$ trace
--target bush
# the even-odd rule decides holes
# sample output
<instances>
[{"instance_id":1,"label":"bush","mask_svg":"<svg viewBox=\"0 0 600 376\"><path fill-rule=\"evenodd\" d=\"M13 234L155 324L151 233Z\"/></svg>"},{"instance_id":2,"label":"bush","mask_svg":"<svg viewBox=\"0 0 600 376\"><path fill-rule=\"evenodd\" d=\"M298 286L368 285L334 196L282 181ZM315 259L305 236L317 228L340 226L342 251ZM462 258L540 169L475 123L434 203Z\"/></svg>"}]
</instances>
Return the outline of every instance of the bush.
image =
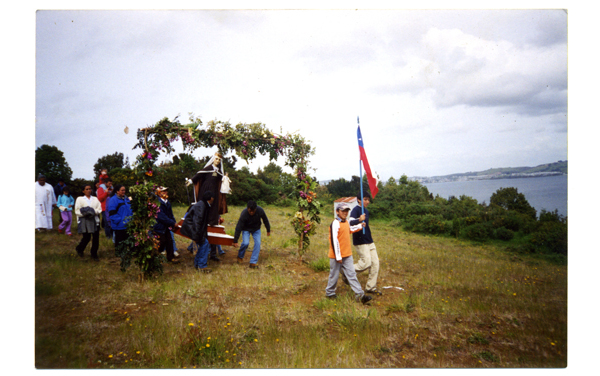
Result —
<instances>
[{"instance_id":1,"label":"bush","mask_svg":"<svg viewBox=\"0 0 600 376\"><path fill-rule=\"evenodd\" d=\"M492 235L493 229L490 223L486 222L487 223L478 223L468 226L461 230L461 236L470 240L483 241L488 240Z\"/></svg>"},{"instance_id":2,"label":"bush","mask_svg":"<svg viewBox=\"0 0 600 376\"><path fill-rule=\"evenodd\" d=\"M568 231L566 223L554 222L543 222L539 227L539 229L531 235L531 243L537 247L540 247L554 253L560 254L566 256L568 252Z\"/></svg>"},{"instance_id":3,"label":"bush","mask_svg":"<svg viewBox=\"0 0 600 376\"><path fill-rule=\"evenodd\" d=\"M510 246L505 248L505 251L513 253L524 254L528 254L535 253L536 250L535 246L530 243L520 245L516 246Z\"/></svg>"},{"instance_id":4,"label":"bush","mask_svg":"<svg viewBox=\"0 0 600 376\"><path fill-rule=\"evenodd\" d=\"M407 217L411 215L420 215L437 214L441 214L441 209L433 204L427 203L416 202L414 203L410 203L406 205L403 211L405 216Z\"/></svg>"},{"instance_id":5,"label":"bush","mask_svg":"<svg viewBox=\"0 0 600 376\"><path fill-rule=\"evenodd\" d=\"M421 233L434 234L442 234L450 231L452 227L447 224L442 215L437 215L427 214L421 216L415 215L409 216L406 220L404 225L405 229L412 231Z\"/></svg>"},{"instance_id":6,"label":"bush","mask_svg":"<svg viewBox=\"0 0 600 376\"><path fill-rule=\"evenodd\" d=\"M540 211L539 222L543 223L544 222L550 222L565 223L567 219L563 216L559 214L557 209L552 212L549 212L544 209L543 208L541 212Z\"/></svg>"},{"instance_id":7,"label":"bush","mask_svg":"<svg viewBox=\"0 0 600 376\"><path fill-rule=\"evenodd\" d=\"M501 227L495 230L495 237L498 239L506 241L512 240L514 237L514 231L505 228L505 227Z\"/></svg>"},{"instance_id":8,"label":"bush","mask_svg":"<svg viewBox=\"0 0 600 376\"><path fill-rule=\"evenodd\" d=\"M451 234L457 238L459 237L461 229L463 228L465 220L460 218L456 218L452 220L452 223Z\"/></svg>"}]
</instances>

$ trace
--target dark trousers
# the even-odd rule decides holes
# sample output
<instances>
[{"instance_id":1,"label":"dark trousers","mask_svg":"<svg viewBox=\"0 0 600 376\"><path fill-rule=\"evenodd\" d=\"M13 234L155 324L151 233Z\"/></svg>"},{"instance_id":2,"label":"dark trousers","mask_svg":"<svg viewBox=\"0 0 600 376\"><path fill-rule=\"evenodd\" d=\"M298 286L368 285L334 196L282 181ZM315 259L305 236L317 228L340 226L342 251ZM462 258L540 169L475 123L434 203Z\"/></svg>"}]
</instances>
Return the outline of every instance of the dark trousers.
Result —
<instances>
[{"instance_id":1,"label":"dark trousers","mask_svg":"<svg viewBox=\"0 0 600 376\"><path fill-rule=\"evenodd\" d=\"M127 230L125 229L121 230L112 230L114 234L115 240L115 254L117 249L120 243L128 238Z\"/></svg>"},{"instance_id":2,"label":"dark trousers","mask_svg":"<svg viewBox=\"0 0 600 376\"><path fill-rule=\"evenodd\" d=\"M102 214L102 225L104 229L106 237L110 239L112 239L112 232L110 220L106 217L108 217L108 213L107 211L103 211Z\"/></svg>"},{"instance_id":3,"label":"dark trousers","mask_svg":"<svg viewBox=\"0 0 600 376\"><path fill-rule=\"evenodd\" d=\"M92 240L91 253L91 257L96 259L98 258L99 238L99 226L96 231L92 234L93 233L83 233L82 238L80 242L76 247L76 251L81 255L82 255L90 240Z\"/></svg>"},{"instance_id":4,"label":"dark trousers","mask_svg":"<svg viewBox=\"0 0 600 376\"><path fill-rule=\"evenodd\" d=\"M174 257L173 240L171 236L171 232L169 230L165 230L164 234L158 234L159 236L159 252L161 252L166 249L167 259L167 260L171 262Z\"/></svg>"}]
</instances>

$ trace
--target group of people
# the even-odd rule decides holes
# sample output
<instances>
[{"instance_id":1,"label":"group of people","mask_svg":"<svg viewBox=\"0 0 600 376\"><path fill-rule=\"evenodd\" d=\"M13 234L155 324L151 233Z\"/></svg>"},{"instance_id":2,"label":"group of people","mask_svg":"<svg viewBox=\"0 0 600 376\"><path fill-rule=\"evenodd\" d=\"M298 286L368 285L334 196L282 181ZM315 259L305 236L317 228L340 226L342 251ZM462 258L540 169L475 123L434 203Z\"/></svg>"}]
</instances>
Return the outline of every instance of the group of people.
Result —
<instances>
[{"instance_id":1,"label":"group of people","mask_svg":"<svg viewBox=\"0 0 600 376\"><path fill-rule=\"evenodd\" d=\"M100 227L103 227L107 237L112 238L116 251L122 242L128 238L127 223L133 215L125 186L113 184L106 171L102 170L94 193L91 185L85 185L81 196L75 200L70 194L70 190L61 179L55 188L47 184L45 175L39 175L36 185L36 230L40 231L52 229L52 214L55 207L59 209L62 221L57 232L71 236L72 212L77 216L77 231L83 236L75 249L78 255L83 257L83 252L91 241L91 256L94 261L99 260L98 254ZM193 245L198 249L194 261L194 267L203 272L211 272L207 267L208 257L215 261L220 261L215 252L224 253L221 246L208 244L208 226L221 223L222 219L217 211L215 224L215 213L219 202L226 207L223 198L217 201L212 191L205 189L202 194L202 198L189 209L181 230L181 234L193 240L189 248L193 253ZM250 268L257 268L261 244L261 220L265 225L270 237L270 225L264 210L253 201L249 201L247 207L243 210L237 225L233 247L239 247L238 240L242 235L242 243L238 252L237 262L242 264L251 236L254 240L254 246L250 260ZM169 198L168 187L157 187L155 193L160 205L155 224L152 230L159 241L159 252L165 255L168 262L177 263L178 254L174 234L177 225ZM229 180L224 174L228 192ZM213 186L221 192L221 184ZM219 156L213 166L220 163Z\"/></svg>"},{"instance_id":2,"label":"group of people","mask_svg":"<svg viewBox=\"0 0 600 376\"><path fill-rule=\"evenodd\" d=\"M347 203L340 204L336 209L336 216L329 228L329 246L330 272L326 289L326 297L330 299L337 299L336 293L337 283L340 276L345 284L349 285L355 294L355 300L365 304L372 300L372 295L383 295L377 288L377 281L379 270L379 260L369 225L369 214L367 207L370 203L370 196L365 194L362 198L359 194L357 200L358 205L351 210ZM357 273L361 273L369 271L365 290L363 290L357 277ZM350 241L350 234L352 234L352 244L355 246L359 259L355 265L352 255L352 249Z\"/></svg>"},{"instance_id":3,"label":"group of people","mask_svg":"<svg viewBox=\"0 0 600 376\"><path fill-rule=\"evenodd\" d=\"M52 208L59 207L61 220L58 231L71 237L72 212L76 214L78 233L83 235L75 250L81 257L91 239L91 258L98 261L99 234L101 223L108 238L112 238L116 249L127 237L127 223L133 215L124 185L112 185L112 181L103 169L96 187L96 196L92 196L92 185L85 185L83 195L74 200L63 180L54 188L47 184L45 176L40 175L36 184L36 230L52 229ZM379 261L369 225L369 213L366 208L370 202L370 196L357 197L358 205L350 212L349 204L343 203L336 208L336 217L329 227L329 244L330 272L326 289L326 298L337 299L336 290L339 278L353 290L357 301L366 304L372 299L372 295L382 295L377 288ZM194 267L205 274L211 271L208 267L208 258L219 261L215 252L224 253L220 247L208 242L208 227L218 224L222 221L218 207L227 207L220 195L222 171L217 171L221 156L215 155L205 170L200 171L195 178L195 194L202 195L188 210L180 229L180 234L193 240L188 249L198 248L194 260ZM269 237L271 232L270 224L265 212L255 201L250 200L238 219L232 246L238 248L240 235L243 241L238 251L237 263L242 264L252 236L254 243L249 262L249 268L258 268L261 243L261 221L265 226ZM156 193L160 206L153 231L159 240L159 252L166 254L167 262L175 262L178 255L173 232L177 226L166 187L157 187ZM357 278L357 273L369 271L364 291ZM350 238L360 259L354 263Z\"/></svg>"},{"instance_id":4,"label":"group of people","mask_svg":"<svg viewBox=\"0 0 600 376\"><path fill-rule=\"evenodd\" d=\"M71 194L70 190L61 179L54 188L47 184L45 175L40 174L36 183L36 231L43 231L52 230L52 221L53 209L58 207L61 218L61 222L58 228L58 233L64 233L68 236L72 236L71 228L74 212L77 219L77 232L83 235L75 250L79 256L83 258L83 252L91 240L92 244L90 252L93 260L99 261L98 255L100 226L104 228L106 236L112 239L116 248L123 240L127 239L127 223L133 214L130 205L130 200L126 196L126 188L122 185L113 185L104 168L101 173L96 188L96 196L92 195L93 191L91 184L84 185L81 195L75 200Z\"/></svg>"}]
</instances>

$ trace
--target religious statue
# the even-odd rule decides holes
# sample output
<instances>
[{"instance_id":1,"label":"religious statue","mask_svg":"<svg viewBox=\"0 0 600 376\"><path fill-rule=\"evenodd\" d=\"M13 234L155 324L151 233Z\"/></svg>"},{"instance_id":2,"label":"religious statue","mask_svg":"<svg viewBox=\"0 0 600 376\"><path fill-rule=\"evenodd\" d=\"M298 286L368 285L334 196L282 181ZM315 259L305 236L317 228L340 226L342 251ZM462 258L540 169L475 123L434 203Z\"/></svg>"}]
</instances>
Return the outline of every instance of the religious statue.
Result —
<instances>
[{"instance_id":1,"label":"religious statue","mask_svg":"<svg viewBox=\"0 0 600 376\"><path fill-rule=\"evenodd\" d=\"M221 154L218 151L208 162L204 168L196 173L196 175L191 179L194 186L195 196L197 198L202 196L204 192L208 191L212 192L215 198L213 205L211 206L208 218L208 224L212 226L218 225L219 215L227 213L227 209L225 195L221 191L224 176L228 185L229 179L224 174Z\"/></svg>"}]
</instances>

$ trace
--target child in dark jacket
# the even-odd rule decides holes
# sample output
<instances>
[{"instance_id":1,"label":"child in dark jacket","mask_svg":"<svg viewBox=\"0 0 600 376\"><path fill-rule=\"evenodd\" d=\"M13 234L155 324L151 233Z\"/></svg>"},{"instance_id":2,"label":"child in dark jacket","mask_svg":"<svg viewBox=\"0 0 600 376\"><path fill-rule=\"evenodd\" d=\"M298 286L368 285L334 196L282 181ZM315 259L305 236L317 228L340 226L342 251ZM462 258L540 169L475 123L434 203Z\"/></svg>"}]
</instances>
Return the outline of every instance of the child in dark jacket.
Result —
<instances>
[{"instance_id":1,"label":"child in dark jacket","mask_svg":"<svg viewBox=\"0 0 600 376\"><path fill-rule=\"evenodd\" d=\"M157 222L153 228L154 232L158 235L160 243L159 244L159 252L166 250L167 261L175 263L179 262L174 257L173 241L171 229L176 223L173 213L171 204L168 199L168 192L166 187L157 187L156 192L159 199L160 205L157 217Z\"/></svg>"}]
</instances>

